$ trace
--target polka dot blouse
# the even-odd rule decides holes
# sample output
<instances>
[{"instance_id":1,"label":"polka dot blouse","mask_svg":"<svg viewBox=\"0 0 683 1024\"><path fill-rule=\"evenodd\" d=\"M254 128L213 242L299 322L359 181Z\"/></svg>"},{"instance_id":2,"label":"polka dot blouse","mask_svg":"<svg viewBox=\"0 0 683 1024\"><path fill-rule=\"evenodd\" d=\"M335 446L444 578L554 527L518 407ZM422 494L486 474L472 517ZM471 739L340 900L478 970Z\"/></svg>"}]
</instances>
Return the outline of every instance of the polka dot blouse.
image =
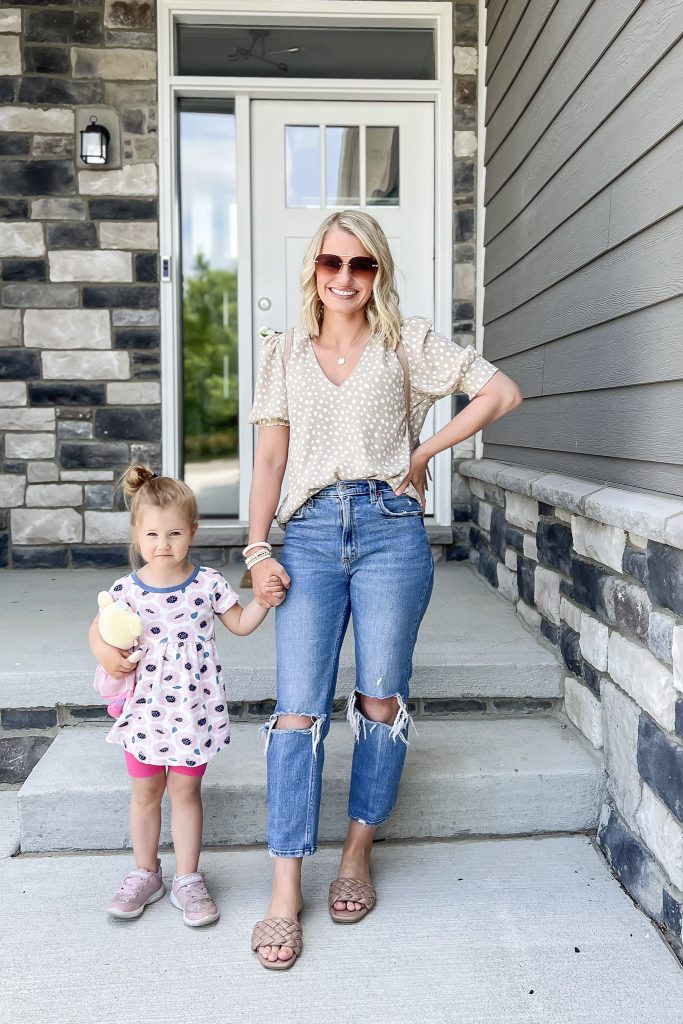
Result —
<instances>
[{"instance_id":1,"label":"polka dot blouse","mask_svg":"<svg viewBox=\"0 0 683 1024\"><path fill-rule=\"evenodd\" d=\"M270 335L264 340L250 421L258 426L289 425L288 479L289 489L278 510L277 519L282 527L304 502L322 488L340 480L371 479L383 480L395 489L408 472L411 453L430 407L440 398L459 390L473 398L497 370L470 346L464 349L431 329L431 322L416 316L403 322L401 334L410 372L410 441L406 427L406 408L403 371L397 356L378 337L371 338L351 375L339 386L332 383L321 370L307 332L301 328L294 329L288 365L284 368L284 334ZM411 485L406 492L418 497Z\"/></svg>"}]
</instances>

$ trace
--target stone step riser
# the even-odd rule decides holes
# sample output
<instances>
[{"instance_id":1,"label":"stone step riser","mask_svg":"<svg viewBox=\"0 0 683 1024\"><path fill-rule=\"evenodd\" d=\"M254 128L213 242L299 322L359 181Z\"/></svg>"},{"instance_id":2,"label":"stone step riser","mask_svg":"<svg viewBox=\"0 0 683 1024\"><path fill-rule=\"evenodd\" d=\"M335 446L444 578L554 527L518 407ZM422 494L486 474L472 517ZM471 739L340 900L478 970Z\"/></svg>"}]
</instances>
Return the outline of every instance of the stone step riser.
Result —
<instances>
[{"instance_id":1,"label":"stone step riser","mask_svg":"<svg viewBox=\"0 0 683 1024\"><path fill-rule=\"evenodd\" d=\"M522 787L514 776L484 776L449 786L448 797L435 799L428 785L405 783L395 814L381 830L380 839L432 839L596 832L597 818L594 803L595 786L593 780L577 780L572 774L555 780L551 788L541 776L526 780ZM116 850L130 848L127 790L103 800L97 795L81 799L73 806L59 806L58 815L37 822L30 804L22 803L22 853L68 850ZM264 786L255 786L250 789L206 791L204 797L204 845L216 847L263 844L266 831ZM320 821L319 841L342 841L346 833L348 788L336 781L326 786ZM170 846L169 809L164 807L161 845ZM580 791L580 806L575 802Z\"/></svg>"},{"instance_id":2,"label":"stone step riser","mask_svg":"<svg viewBox=\"0 0 683 1024\"><path fill-rule=\"evenodd\" d=\"M599 758L560 721L516 720L505 722L423 722L411 744L396 812L380 833L387 838L415 839L586 832L595 830L604 788L604 772ZM19 793L23 852L126 848L129 844L128 815L129 787L119 750L104 742L104 729L94 729L62 732ZM264 839L266 795L262 744L255 728L235 725L230 750L216 759L204 781L205 845L221 846L261 844ZM326 766L320 840L342 840L347 820L348 779L353 742L348 727L334 723L326 743ZM170 842L166 815L162 842Z\"/></svg>"},{"instance_id":3,"label":"stone step riser","mask_svg":"<svg viewBox=\"0 0 683 1024\"><path fill-rule=\"evenodd\" d=\"M408 701L408 709L415 719L438 720L509 717L523 715L533 716L554 714L563 709L562 698L505 698L437 699L421 699ZM0 739L25 735L56 735L61 728L112 723L104 705L58 705L53 708L8 708L0 710ZM261 724L275 711L275 701L228 703L231 722ZM333 720L343 720L346 715L346 697L334 701Z\"/></svg>"},{"instance_id":4,"label":"stone step riser","mask_svg":"<svg viewBox=\"0 0 683 1024\"><path fill-rule=\"evenodd\" d=\"M440 704L456 702L477 702L491 709L493 702L517 702L516 710L525 711L524 703L529 702L529 710L545 710L534 706L538 702L550 702L563 697L563 673L560 664L553 659L550 663L501 665L496 663L468 664L416 665L410 684L411 699L418 704L425 702ZM92 688L93 670L74 672L67 677L60 674L36 673L34 681L23 674L4 673L0 706L0 728L13 728L18 715L26 721L18 727L47 728L60 724L74 724L74 720L96 720L103 703ZM253 715L268 714L274 691L274 669L270 667L238 667L226 669L226 686L230 704L237 718L239 709ZM355 685L355 669L349 665L341 665L334 700L340 709ZM480 706L461 710L483 710Z\"/></svg>"}]
</instances>

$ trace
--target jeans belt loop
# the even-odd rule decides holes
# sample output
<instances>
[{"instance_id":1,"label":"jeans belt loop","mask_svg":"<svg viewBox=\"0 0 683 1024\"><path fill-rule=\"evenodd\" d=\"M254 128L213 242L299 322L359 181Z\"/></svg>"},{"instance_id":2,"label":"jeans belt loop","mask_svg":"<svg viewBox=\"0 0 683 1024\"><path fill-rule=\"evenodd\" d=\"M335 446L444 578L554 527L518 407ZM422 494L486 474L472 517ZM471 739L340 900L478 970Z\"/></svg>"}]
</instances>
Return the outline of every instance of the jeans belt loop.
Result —
<instances>
[{"instance_id":1,"label":"jeans belt loop","mask_svg":"<svg viewBox=\"0 0 683 1024\"><path fill-rule=\"evenodd\" d=\"M373 504L377 503L377 497L378 497L376 481L373 479L369 479L370 497L370 503Z\"/></svg>"}]
</instances>

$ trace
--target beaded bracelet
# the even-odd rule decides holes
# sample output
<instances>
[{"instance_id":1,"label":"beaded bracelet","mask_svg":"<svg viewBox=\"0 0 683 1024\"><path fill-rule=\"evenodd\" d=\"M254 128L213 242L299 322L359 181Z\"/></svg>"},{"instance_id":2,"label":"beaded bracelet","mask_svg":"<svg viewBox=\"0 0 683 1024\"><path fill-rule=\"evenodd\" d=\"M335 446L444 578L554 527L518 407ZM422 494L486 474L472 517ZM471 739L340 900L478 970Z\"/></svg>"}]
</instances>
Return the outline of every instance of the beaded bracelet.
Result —
<instances>
[{"instance_id":1,"label":"beaded bracelet","mask_svg":"<svg viewBox=\"0 0 683 1024\"><path fill-rule=\"evenodd\" d=\"M262 549L262 552L257 553L245 559L247 569L249 570L258 563L271 557L270 553L264 549Z\"/></svg>"},{"instance_id":2,"label":"beaded bracelet","mask_svg":"<svg viewBox=\"0 0 683 1024\"><path fill-rule=\"evenodd\" d=\"M272 552L272 546L266 541L261 542L254 542L246 546L242 551L242 555L246 558L248 552L252 549L256 547L263 548L267 548L268 552Z\"/></svg>"}]
</instances>

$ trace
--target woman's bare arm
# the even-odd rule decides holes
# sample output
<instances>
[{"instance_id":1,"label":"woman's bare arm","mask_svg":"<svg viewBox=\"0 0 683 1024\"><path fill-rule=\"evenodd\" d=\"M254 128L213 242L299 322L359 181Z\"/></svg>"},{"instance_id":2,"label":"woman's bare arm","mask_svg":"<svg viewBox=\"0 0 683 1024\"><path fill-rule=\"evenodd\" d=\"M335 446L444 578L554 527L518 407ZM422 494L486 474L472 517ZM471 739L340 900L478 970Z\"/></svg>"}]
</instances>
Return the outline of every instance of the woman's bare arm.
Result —
<instances>
[{"instance_id":1,"label":"woman's bare arm","mask_svg":"<svg viewBox=\"0 0 683 1024\"><path fill-rule=\"evenodd\" d=\"M465 408L455 416L438 432L419 446L422 456L428 460L444 450L472 436L484 427L505 415L521 404L523 399L519 387L512 379L498 370Z\"/></svg>"},{"instance_id":2,"label":"woman's bare arm","mask_svg":"<svg viewBox=\"0 0 683 1024\"><path fill-rule=\"evenodd\" d=\"M289 426L274 425L259 428L249 502L249 544L267 540L277 506L287 462L289 439ZM269 575L279 575L286 589L290 584L290 579L283 567L273 558L258 562L251 571L254 596L260 607L272 607L281 603L285 596L277 598L263 588Z\"/></svg>"},{"instance_id":3,"label":"woman's bare arm","mask_svg":"<svg viewBox=\"0 0 683 1024\"><path fill-rule=\"evenodd\" d=\"M472 436L490 423L500 418L520 405L523 400L519 386L501 371L497 371L465 408L457 414L442 429L419 445L412 454L409 473L395 490L397 494L402 493L409 483L413 484L423 499L426 487L426 475L428 462L440 452Z\"/></svg>"}]
</instances>

